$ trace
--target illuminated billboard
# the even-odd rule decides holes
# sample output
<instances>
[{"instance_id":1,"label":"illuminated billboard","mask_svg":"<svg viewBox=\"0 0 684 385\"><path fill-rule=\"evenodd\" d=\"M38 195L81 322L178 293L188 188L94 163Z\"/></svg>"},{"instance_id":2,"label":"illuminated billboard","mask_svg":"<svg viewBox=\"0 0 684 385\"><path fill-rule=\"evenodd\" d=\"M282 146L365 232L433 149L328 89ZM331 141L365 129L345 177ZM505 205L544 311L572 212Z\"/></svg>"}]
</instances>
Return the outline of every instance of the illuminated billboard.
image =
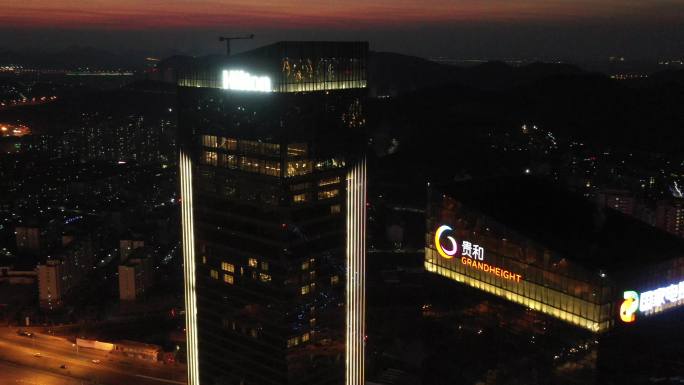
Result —
<instances>
[{"instance_id":1,"label":"illuminated billboard","mask_svg":"<svg viewBox=\"0 0 684 385\"><path fill-rule=\"evenodd\" d=\"M460 261L462 264L502 278L516 282L520 282L522 275L514 273L506 269L489 264L484 262L485 251L483 247L470 241L457 241L453 236L449 235L453 231L452 227L445 225L440 225L435 232L434 239L435 249L442 258L447 259L453 259L457 254L461 256ZM449 243L446 247L443 243L443 238Z\"/></svg>"},{"instance_id":2,"label":"illuminated billboard","mask_svg":"<svg viewBox=\"0 0 684 385\"><path fill-rule=\"evenodd\" d=\"M462 241L459 249L458 242L451 236L447 235L446 238L450 243L450 247L446 248L442 245L441 240L442 236L453 230L449 225L441 225L436 231L434 240L435 246L438 252L443 258L450 259L454 257L460 249L462 256L472 258L480 261L484 260L484 248L476 244L474 244L469 241Z\"/></svg>"},{"instance_id":3,"label":"illuminated billboard","mask_svg":"<svg viewBox=\"0 0 684 385\"><path fill-rule=\"evenodd\" d=\"M663 311L684 304L684 281L681 282L672 284L647 291L639 293L635 291L626 291L622 294L624 299L620 307L620 319L626 323L635 322L637 310L640 314L649 315Z\"/></svg>"},{"instance_id":4,"label":"illuminated billboard","mask_svg":"<svg viewBox=\"0 0 684 385\"><path fill-rule=\"evenodd\" d=\"M255 76L243 70L222 70L222 89L245 91L268 92L273 92L271 79L267 76Z\"/></svg>"}]
</instances>

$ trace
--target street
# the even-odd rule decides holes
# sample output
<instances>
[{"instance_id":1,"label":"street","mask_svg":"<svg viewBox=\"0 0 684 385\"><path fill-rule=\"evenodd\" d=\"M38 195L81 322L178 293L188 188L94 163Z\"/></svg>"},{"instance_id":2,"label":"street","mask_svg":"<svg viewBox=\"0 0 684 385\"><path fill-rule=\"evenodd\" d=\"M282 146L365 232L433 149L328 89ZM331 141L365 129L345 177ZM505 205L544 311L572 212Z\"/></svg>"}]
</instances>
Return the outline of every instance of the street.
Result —
<instances>
[{"instance_id":1,"label":"street","mask_svg":"<svg viewBox=\"0 0 684 385\"><path fill-rule=\"evenodd\" d=\"M115 385L127 383L145 385L175 384L182 385L186 383L184 368L171 365L165 365L159 362L148 362L115 355L111 353L81 348L77 352L75 346L61 338L38 334L34 334L34 338L17 335L15 327L0 330L0 379L2 383L31 384L100 384Z\"/></svg>"}]
</instances>

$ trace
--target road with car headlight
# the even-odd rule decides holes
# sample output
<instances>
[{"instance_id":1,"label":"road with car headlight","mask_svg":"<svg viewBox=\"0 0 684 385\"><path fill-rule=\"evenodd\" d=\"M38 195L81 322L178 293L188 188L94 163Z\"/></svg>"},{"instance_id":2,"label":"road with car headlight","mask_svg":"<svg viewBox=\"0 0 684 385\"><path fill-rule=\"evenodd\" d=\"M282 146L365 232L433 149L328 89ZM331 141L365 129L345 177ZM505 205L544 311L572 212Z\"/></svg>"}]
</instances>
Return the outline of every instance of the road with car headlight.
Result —
<instances>
[{"instance_id":1,"label":"road with car headlight","mask_svg":"<svg viewBox=\"0 0 684 385\"><path fill-rule=\"evenodd\" d=\"M185 369L175 365L166 365L159 362L148 362L115 355L111 353L81 348L77 350L75 345L62 338L39 334L28 336L17 334L16 329L4 328L0 331L0 373L2 373L2 384L79 385L92 384L115 385L123 384L150 385L172 384L185 385Z\"/></svg>"}]
</instances>

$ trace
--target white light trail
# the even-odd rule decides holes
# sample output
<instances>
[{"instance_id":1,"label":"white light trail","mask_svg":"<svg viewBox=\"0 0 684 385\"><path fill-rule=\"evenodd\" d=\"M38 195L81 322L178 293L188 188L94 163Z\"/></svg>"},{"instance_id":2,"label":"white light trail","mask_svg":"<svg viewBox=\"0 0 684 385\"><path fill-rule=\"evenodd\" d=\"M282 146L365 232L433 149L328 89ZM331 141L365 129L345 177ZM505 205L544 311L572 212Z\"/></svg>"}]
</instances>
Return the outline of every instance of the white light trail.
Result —
<instances>
[{"instance_id":1,"label":"white light trail","mask_svg":"<svg viewBox=\"0 0 684 385\"><path fill-rule=\"evenodd\" d=\"M199 385L199 365L197 333L197 324L195 260L193 205L192 176L192 161L181 148L179 165L180 169L182 236L185 292L186 324L187 363L188 385Z\"/></svg>"},{"instance_id":2,"label":"white light trail","mask_svg":"<svg viewBox=\"0 0 684 385\"><path fill-rule=\"evenodd\" d=\"M366 161L364 157L355 163L347 173L347 231L346 260L347 264L346 287L346 320L345 385L365 385L365 368L364 364L365 356L365 283L366 242Z\"/></svg>"}]
</instances>

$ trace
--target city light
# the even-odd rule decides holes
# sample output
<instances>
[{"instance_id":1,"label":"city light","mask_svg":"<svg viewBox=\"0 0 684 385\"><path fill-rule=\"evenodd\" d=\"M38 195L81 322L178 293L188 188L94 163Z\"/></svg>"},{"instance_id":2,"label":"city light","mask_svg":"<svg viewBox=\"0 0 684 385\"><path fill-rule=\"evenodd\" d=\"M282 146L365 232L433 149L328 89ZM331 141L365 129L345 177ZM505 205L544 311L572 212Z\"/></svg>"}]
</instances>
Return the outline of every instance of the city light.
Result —
<instances>
[{"instance_id":1,"label":"city light","mask_svg":"<svg viewBox=\"0 0 684 385\"><path fill-rule=\"evenodd\" d=\"M684 281L659 288L653 290L642 292L639 297L639 311L643 313L654 311L659 311L668 308L680 305L682 300L684 299Z\"/></svg>"},{"instance_id":2,"label":"city light","mask_svg":"<svg viewBox=\"0 0 684 385\"><path fill-rule=\"evenodd\" d=\"M457 243L455 239L451 236L447 236L447 238L450 242L453 247L449 250L445 250L441 244L440 240L442 235L446 231L451 231L452 229L451 227L446 225L441 225L435 233L434 243L439 255L446 259L451 259L456 254L457 250Z\"/></svg>"},{"instance_id":3,"label":"city light","mask_svg":"<svg viewBox=\"0 0 684 385\"><path fill-rule=\"evenodd\" d=\"M179 166L180 170L182 238L185 296L187 353L187 365L188 385L199 385L199 365L197 331L197 317L195 271L195 257L193 211L192 174L192 162L189 156L181 149Z\"/></svg>"},{"instance_id":4,"label":"city light","mask_svg":"<svg viewBox=\"0 0 684 385\"><path fill-rule=\"evenodd\" d=\"M636 320L635 314L637 310L644 315L648 315L684 304L684 281L640 293L633 291L625 291L623 295L624 300L620 307L620 318L623 322L630 323Z\"/></svg>"},{"instance_id":5,"label":"city light","mask_svg":"<svg viewBox=\"0 0 684 385\"><path fill-rule=\"evenodd\" d=\"M451 242L451 249L444 249L441 243L441 237L444 232L453 230L450 226L442 225L435 231L434 241L435 247L439 254L441 256L446 259L451 259L459 251L458 242L452 237L447 235L447 239ZM462 241L460 249L461 251L461 255L481 261L484 260L484 248L477 244L472 243L469 241Z\"/></svg>"},{"instance_id":6,"label":"city light","mask_svg":"<svg viewBox=\"0 0 684 385\"><path fill-rule=\"evenodd\" d=\"M639 305L639 296L637 292L633 291L625 291L623 294L624 301L620 307L620 317L623 322L630 323L635 321L635 314L638 309Z\"/></svg>"},{"instance_id":7,"label":"city light","mask_svg":"<svg viewBox=\"0 0 684 385\"><path fill-rule=\"evenodd\" d=\"M270 77L264 76L254 76L242 70L223 70L222 75L222 89L247 91L266 92L271 92L273 91Z\"/></svg>"},{"instance_id":8,"label":"city light","mask_svg":"<svg viewBox=\"0 0 684 385\"><path fill-rule=\"evenodd\" d=\"M522 276L519 274L513 273L505 269L487 264L487 263L480 262L464 256L461 259L461 263L463 264L482 271L496 275L496 276L516 282L520 282Z\"/></svg>"},{"instance_id":9,"label":"city light","mask_svg":"<svg viewBox=\"0 0 684 385\"><path fill-rule=\"evenodd\" d=\"M346 292L346 353L345 362L346 368L345 385L365 385L365 367L364 363L365 351L364 341L365 335L365 273L366 251L366 160L362 159L352 166L347 175L347 234L346 257L347 263Z\"/></svg>"}]
</instances>

